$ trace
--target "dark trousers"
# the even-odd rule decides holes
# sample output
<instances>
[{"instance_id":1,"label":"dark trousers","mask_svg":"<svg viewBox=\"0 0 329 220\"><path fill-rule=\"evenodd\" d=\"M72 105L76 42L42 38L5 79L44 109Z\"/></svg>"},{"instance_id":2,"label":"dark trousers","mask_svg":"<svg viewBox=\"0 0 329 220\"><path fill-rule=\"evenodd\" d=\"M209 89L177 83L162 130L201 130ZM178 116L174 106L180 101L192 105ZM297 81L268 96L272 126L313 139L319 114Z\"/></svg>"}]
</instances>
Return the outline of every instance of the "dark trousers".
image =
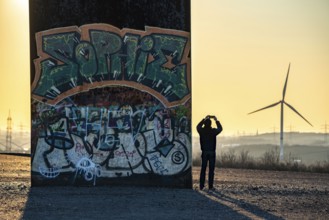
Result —
<instances>
[{"instance_id":1,"label":"dark trousers","mask_svg":"<svg viewBox=\"0 0 329 220\"><path fill-rule=\"evenodd\" d=\"M201 156L202 160L202 163L200 177L200 187L201 189L204 187L206 171L207 165L209 160L208 180L208 186L209 188L213 188L214 174L215 167L216 155L215 151L203 151Z\"/></svg>"}]
</instances>

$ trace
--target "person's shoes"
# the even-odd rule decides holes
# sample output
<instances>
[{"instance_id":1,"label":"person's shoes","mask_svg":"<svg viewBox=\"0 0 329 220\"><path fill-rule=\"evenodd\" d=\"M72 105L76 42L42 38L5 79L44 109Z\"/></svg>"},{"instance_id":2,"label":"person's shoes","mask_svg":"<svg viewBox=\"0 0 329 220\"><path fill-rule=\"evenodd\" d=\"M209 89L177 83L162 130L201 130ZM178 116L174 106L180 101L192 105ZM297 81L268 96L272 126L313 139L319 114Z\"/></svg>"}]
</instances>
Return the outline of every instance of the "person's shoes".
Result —
<instances>
[{"instance_id":1,"label":"person's shoes","mask_svg":"<svg viewBox=\"0 0 329 220\"><path fill-rule=\"evenodd\" d=\"M204 186L200 186L200 190L203 190L204 188Z\"/></svg>"},{"instance_id":2,"label":"person's shoes","mask_svg":"<svg viewBox=\"0 0 329 220\"><path fill-rule=\"evenodd\" d=\"M215 188L213 187L209 187L210 192L211 191L215 191Z\"/></svg>"}]
</instances>

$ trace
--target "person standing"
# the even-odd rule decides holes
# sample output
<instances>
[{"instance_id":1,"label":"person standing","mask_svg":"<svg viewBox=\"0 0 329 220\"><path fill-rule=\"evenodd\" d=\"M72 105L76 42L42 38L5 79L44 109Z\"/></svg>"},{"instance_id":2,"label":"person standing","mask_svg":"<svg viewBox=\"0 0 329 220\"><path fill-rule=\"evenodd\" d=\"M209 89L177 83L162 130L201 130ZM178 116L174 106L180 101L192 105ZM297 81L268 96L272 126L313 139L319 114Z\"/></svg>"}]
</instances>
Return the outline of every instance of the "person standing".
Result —
<instances>
[{"instance_id":1,"label":"person standing","mask_svg":"<svg viewBox=\"0 0 329 220\"><path fill-rule=\"evenodd\" d=\"M197 128L200 138L200 144L202 153L201 157L202 159L202 163L200 175L200 187L201 191L204 187L205 181L205 175L208 162L209 162L208 179L208 187L210 190L213 189L214 174L216 158L216 136L221 133L223 129L222 126L215 116L212 116L208 115L198 123ZM218 128L212 128L211 125L211 118L215 120L217 127Z\"/></svg>"}]
</instances>

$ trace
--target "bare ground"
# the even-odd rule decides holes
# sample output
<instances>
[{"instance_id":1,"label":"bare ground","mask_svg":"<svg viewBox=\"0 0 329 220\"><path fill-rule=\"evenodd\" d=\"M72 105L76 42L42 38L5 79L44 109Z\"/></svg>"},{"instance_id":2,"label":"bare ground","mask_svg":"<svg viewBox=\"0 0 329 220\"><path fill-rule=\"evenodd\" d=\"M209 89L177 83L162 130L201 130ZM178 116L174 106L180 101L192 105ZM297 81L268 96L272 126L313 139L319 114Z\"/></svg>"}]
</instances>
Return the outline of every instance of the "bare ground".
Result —
<instances>
[{"instance_id":1,"label":"bare ground","mask_svg":"<svg viewBox=\"0 0 329 220\"><path fill-rule=\"evenodd\" d=\"M98 187L30 187L30 158L4 155L0 155L0 219L142 219L329 219L329 174L264 171L235 169L216 169L215 191L204 190L200 191L198 185L199 167L193 168L193 189L181 189L134 187L120 187L116 186Z\"/></svg>"}]
</instances>

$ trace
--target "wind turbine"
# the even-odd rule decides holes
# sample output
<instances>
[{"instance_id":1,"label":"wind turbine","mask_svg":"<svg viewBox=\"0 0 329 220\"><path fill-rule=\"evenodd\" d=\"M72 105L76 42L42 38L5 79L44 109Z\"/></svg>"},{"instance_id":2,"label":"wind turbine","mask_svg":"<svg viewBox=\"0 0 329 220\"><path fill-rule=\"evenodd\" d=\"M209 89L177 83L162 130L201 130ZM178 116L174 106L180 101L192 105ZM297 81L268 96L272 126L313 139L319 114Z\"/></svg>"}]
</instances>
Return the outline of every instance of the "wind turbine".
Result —
<instances>
[{"instance_id":1,"label":"wind turbine","mask_svg":"<svg viewBox=\"0 0 329 220\"><path fill-rule=\"evenodd\" d=\"M313 125L305 118L293 107L285 101L285 97L287 86L288 79L289 75L290 67L290 62L289 64L288 70L287 74L286 79L283 90L282 100L279 101L275 103L265 107L249 113L247 115L252 114L266 109L271 108L279 104L281 104L281 108L280 125L280 161L282 161L283 160L284 152L283 135L284 131L284 105L288 106L288 107L302 118L309 124L313 127Z\"/></svg>"}]
</instances>

